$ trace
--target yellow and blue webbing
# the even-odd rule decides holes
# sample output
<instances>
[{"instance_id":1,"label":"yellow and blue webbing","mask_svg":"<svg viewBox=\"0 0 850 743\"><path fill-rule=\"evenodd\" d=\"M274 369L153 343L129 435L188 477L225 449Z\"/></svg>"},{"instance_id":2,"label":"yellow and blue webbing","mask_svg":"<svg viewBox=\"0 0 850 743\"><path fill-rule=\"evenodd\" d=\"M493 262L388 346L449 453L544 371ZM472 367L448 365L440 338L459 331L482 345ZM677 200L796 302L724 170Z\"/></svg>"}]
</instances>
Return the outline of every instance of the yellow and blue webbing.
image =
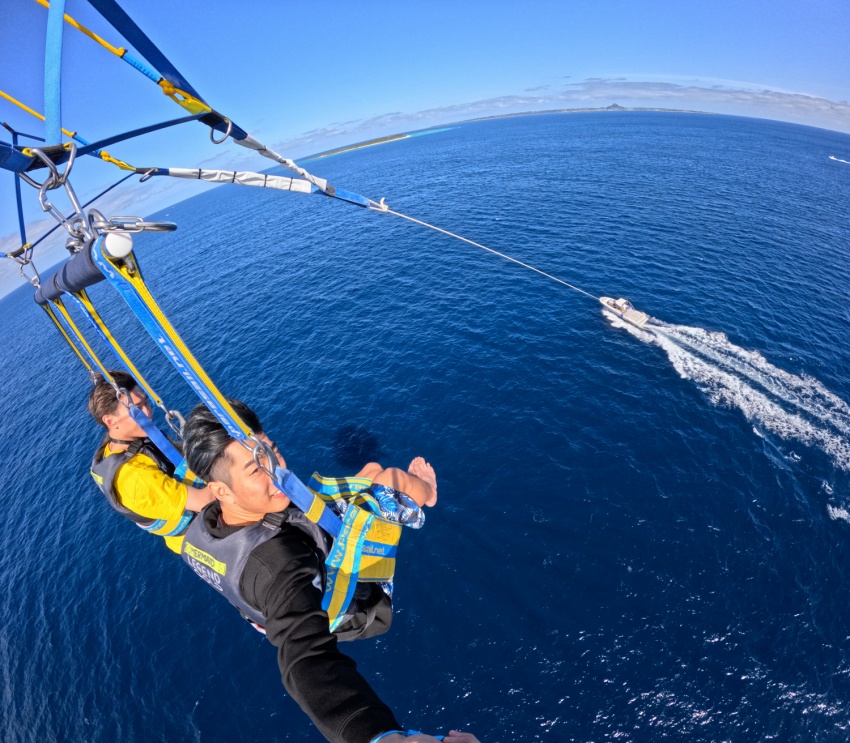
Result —
<instances>
[{"instance_id":1,"label":"yellow and blue webbing","mask_svg":"<svg viewBox=\"0 0 850 743\"><path fill-rule=\"evenodd\" d=\"M328 614L331 631L335 630L343 620L353 597L359 572L365 537L376 516L361 508L350 507L345 512L341 529L334 542L325 563L326 569L326 580L322 603L322 607Z\"/></svg>"},{"instance_id":2,"label":"yellow and blue webbing","mask_svg":"<svg viewBox=\"0 0 850 743\"><path fill-rule=\"evenodd\" d=\"M89 0L91 5L146 58L150 65L135 57L125 48L114 46L69 16L64 14L64 20L69 24L133 67L159 86L166 95L180 105L191 114L200 114L199 118L212 129L221 132L226 136L247 137L247 133L210 107L192 86L121 8L110 0ZM45 0L35 0L48 9L52 6Z\"/></svg>"},{"instance_id":3,"label":"yellow and blue webbing","mask_svg":"<svg viewBox=\"0 0 850 743\"><path fill-rule=\"evenodd\" d=\"M86 369L91 373L93 372L92 366L82 353L78 348L57 317L49 303L42 306L66 341L70 348L72 349Z\"/></svg>"},{"instance_id":4,"label":"yellow and blue webbing","mask_svg":"<svg viewBox=\"0 0 850 743\"><path fill-rule=\"evenodd\" d=\"M125 170L137 170L131 165L110 155L104 148L113 144L177 125L201 119L204 113L195 113L188 116L157 123L105 138L93 143L88 141L76 132L62 128L61 132L83 145L77 149L77 155L94 155ZM44 167L44 163L30 155L27 148L19 148L16 141L11 147L29 159L27 165L15 165L11 167L3 165L4 160L0 159L0 167L18 172ZM46 117L4 91L0 90L0 96L40 120L46 121ZM62 164L69 158L70 152L59 152L51 158L54 164ZM26 135L31 138L44 142L43 138ZM3 142L0 146L10 147Z\"/></svg>"},{"instance_id":5,"label":"yellow and blue webbing","mask_svg":"<svg viewBox=\"0 0 850 743\"><path fill-rule=\"evenodd\" d=\"M84 290L65 294L72 299L122 365L160 408L166 409L161 399L146 381L114 338L94 308ZM129 399L123 400L132 418L144 431L146 435L175 466L175 479L186 480L188 484L201 487L205 484L189 470L184 457L148 416ZM114 380L106 366L95 353L68 313L60 297L49 301L59 309L62 317L72 330L78 341L106 379L115 386ZM69 344L90 372L93 371L53 313L50 304L43 304Z\"/></svg>"},{"instance_id":6,"label":"yellow and blue webbing","mask_svg":"<svg viewBox=\"0 0 850 743\"><path fill-rule=\"evenodd\" d=\"M334 542L325 563L326 573L322 607L328 613L331 631L336 629L343 620L352 598L358 581L380 582L393 580L397 548L401 535L402 525L382 517L376 500L363 492L372 482L366 478L323 478L315 472L307 487L288 470L279 467L275 472L275 484L313 521L334 537ZM346 499L350 504L342 518L328 509L327 504Z\"/></svg>"},{"instance_id":7,"label":"yellow and blue webbing","mask_svg":"<svg viewBox=\"0 0 850 743\"><path fill-rule=\"evenodd\" d=\"M68 16L64 16L66 21L115 55L124 60L160 86L165 94L210 128L232 138L239 145L251 149L291 170L329 196L343 199L365 207L369 201L363 197L344 190L338 194L325 180L312 175L292 160L279 155L251 136L243 129L207 104L198 92L118 4L113 0L89 0L90 4L150 63L150 67L131 57L125 49L113 46ZM46 0L35 0L41 4L50 8Z\"/></svg>"},{"instance_id":8,"label":"yellow and blue webbing","mask_svg":"<svg viewBox=\"0 0 850 743\"><path fill-rule=\"evenodd\" d=\"M103 376L117 389L115 381L106 365L101 361L69 314L62 300L62 295L68 296L86 318L97 334L118 360L121 366L132 376L158 407L170 414L161 399L134 365L95 309L84 288L68 285L76 281L90 285L98 279L92 280L92 272L103 278L93 265L88 273L77 268L70 279L65 272L70 262L46 280L46 287L40 287L36 294L36 302L46 310L68 343L91 373L93 365L97 367ZM147 415L129 399L123 400L131 416L176 468L175 477L195 486L204 485L189 469L183 456ZM83 254L78 254L72 258L79 263L87 257ZM77 342L93 364L91 366L77 347ZM71 333L60 322L60 316ZM59 317L53 310L53 306L59 311Z\"/></svg>"},{"instance_id":9,"label":"yellow and blue webbing","mask_svg":"<svg viewBox=\"0 0 850 743\"><path fill-rule=\"evenodd\" d=\"M226 399L216 387L175 330L150 293L144 281L140 268L134 258L132 262L134 270L130 270L128 260L115 261L104 251L104 237L100 236L91 247L91 256L95 264L124 300L160 349L175 367L180 375L224 425L230 436L238 440L248 440L253 433L239 418Z\"/></svg>"},{"instance_id":10,"label":"yellow and blue webbing","mask_svg":"<svg viewBox=\"0 0 850 743\"><path fill-rule=\"evenodd\" d=\"M149 384L114 337L109 329L94 307L84 288L74 292L66 292L66 296L68 296L88 321L97 334L118 360L121 365L136 381L157 406L164 409L164 404L162 400Z\"/></svg>"},{"instance_id":11,"label":"yellow and blue webbing","mask_svg":"<svg viewBox=\"0 0 850 743\"><path fill-rule=\"evenodd\" d=\"M111 379L108 369L88 343L85 337L78 328L69 314L61 298L57 297L40 306L50 310L49 313L61 331L62 327L59 323L59 317L65 324L66 328L70 329L70 334L63 332L64 336L69 342L71 333L95 368L96 367L106 378ZM59 314L57 317L52 311L51 304L58 310ZM72 349L77 350L75 345L71 343ZM92 366L85 365L92 371Z\"/></svg>"}]
</instances>

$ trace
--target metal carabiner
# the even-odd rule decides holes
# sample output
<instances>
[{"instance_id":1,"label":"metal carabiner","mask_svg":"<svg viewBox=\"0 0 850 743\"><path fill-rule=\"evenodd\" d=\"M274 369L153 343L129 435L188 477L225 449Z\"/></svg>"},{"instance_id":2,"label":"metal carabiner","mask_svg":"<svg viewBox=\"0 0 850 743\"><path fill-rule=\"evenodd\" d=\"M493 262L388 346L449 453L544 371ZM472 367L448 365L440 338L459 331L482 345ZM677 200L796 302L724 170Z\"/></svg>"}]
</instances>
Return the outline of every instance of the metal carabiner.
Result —
<instances>
[{"instance_id":1,"label":"metal carabiner","mask_svg":"<svg viewBox=\"0 0 850 743\"><path fill-rule=\"evenodd\" d=\"M89 222L92 228L98 232L174 232L178 226L172 222L146 222L140 217L112 217L108 219L96 209L92 209L89 214Z\"/></svg>"},{"instance_id":2,"label":"metal carabiner","mask_svg":"<svg viewBox=\"0 0 850 743\"><path fill-rule=\"evenodd\" d=\"M159 407L165 411L165 418L168 425L175 434L182 440L183 436L183 431L185 424L185 419L179 411L173 410L168 410L164 405L160 404Z\"/></svg>"},{"instance_id":3,"label":"metal carabiner","mask_svg":"<svg viewBox=\"0 0 850 743\"><path fill-rule=\"evenodd\" d=\"M258 438L255 434L251 434L248 440L240 440L242 446L251 451L254 461L260 469L270 477L274 482L275 476L275 471L279 465L278 461L273 449L270 445ZM263 455L268 463L266 465L260 460ZM255 446L251 447L249 441L254 442Z\"/></svg>"}]
</instances>

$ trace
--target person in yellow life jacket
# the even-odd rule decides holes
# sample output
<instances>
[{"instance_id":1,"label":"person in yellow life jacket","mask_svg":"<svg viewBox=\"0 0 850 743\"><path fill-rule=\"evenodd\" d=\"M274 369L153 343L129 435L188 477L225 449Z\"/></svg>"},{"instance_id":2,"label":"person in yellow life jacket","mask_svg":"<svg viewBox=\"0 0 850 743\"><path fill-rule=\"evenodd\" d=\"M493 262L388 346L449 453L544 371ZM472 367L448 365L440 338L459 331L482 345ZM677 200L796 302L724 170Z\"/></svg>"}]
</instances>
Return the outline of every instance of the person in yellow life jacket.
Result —
<instances>
[{"instance_id":1,"label":"person in yellow life jacket","mask_svg":"<svg viewBox=\"0 0 850 743\"><path fill-rule=\"evenodd\" d=\"M106 431L92 459L91 475L113 509L146 531L163 537L167 547L175 553L180 554L184 533L196 513L213 500L207 489L190 487L173 478L174 466L160 450L147 438L144 429L131 417L127 403L131 402L151 418L150 402L131 375L121 371L109 371L116 385L129 395L129 401L121 400L112 385L99 374L88 400L89 413Z\"/></svg>"}]
</instances>

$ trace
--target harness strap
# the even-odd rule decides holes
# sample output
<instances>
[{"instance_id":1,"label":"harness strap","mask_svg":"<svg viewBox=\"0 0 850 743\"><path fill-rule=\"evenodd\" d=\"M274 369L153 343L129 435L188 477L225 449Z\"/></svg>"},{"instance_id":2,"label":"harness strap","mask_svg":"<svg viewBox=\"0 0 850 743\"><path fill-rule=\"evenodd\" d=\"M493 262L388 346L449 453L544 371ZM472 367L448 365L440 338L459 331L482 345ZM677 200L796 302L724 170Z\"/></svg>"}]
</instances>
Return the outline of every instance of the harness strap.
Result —
<instances>
[{"instance_id":1,"label":"harness strap","mask_svg":"<svg viewBox=\"0 0 850 743\"><path fill-rule=\"evenodd\" d=\"M343 620L354 594L360 569L362 550L366 535L376 517L364 509L352 506L346 510L341 529L326 560L326 579L322 607L328 614L331 632L335 630Z\"/></svg>"},{"instance_id":2,"label":"harness strap","mask_svg":"<svg viewBox=\"0 0 850 743\"><path fill-rule=\"evenodd\" d=\"M51 144L61 143L62 138L61 123L61 65L65 0L53 0L49 5L46 37L45 60L45 78L44 89L45 107L46 141Z\"/></svg>"}]
</instances>

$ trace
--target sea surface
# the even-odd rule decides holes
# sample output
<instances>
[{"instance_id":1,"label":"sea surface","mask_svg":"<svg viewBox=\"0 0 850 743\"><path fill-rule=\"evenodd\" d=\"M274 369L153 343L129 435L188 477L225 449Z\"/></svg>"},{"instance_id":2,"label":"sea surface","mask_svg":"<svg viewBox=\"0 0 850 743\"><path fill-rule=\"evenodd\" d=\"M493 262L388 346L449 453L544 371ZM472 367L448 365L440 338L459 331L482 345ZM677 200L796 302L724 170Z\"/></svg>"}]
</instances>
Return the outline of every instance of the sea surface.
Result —
<instances>
[{"instance_id":1,"label":"sea surface","mask_svg":"<svg viewBox=\"0 0 850 743\"><path fill-rule=\"evenodd\" d=\"M533 116L476 122L306 163L319 176L540 268L596 296L626 297L653 318L642 331L604 314L599 302L492 254L394 217L324 198L223 185L159 213L180 225L176 233L140 235L135 248L151 290L222 391L252 404L296 473L348 474L370 458L398 467L423 454L438 470L439 500L422 531L405 533L398 564L394 627L383 637L344 646L406 726L441 734L451 727L475 731L482 741L845 741L850 735L850 168L850 135L745 118L664 113L615 112ZM161 544L112 512L89 480L88 465L100 433L86 413L87 375L24 287L0 302L0 431L4 464L0 476L0 737L5 741L174 741L227 742L320 741L321 737L281 687L274 649ZM190 410L193 396L105 282L89 291L114 331L170 406Z\"/></svg>"}]
</instances>

